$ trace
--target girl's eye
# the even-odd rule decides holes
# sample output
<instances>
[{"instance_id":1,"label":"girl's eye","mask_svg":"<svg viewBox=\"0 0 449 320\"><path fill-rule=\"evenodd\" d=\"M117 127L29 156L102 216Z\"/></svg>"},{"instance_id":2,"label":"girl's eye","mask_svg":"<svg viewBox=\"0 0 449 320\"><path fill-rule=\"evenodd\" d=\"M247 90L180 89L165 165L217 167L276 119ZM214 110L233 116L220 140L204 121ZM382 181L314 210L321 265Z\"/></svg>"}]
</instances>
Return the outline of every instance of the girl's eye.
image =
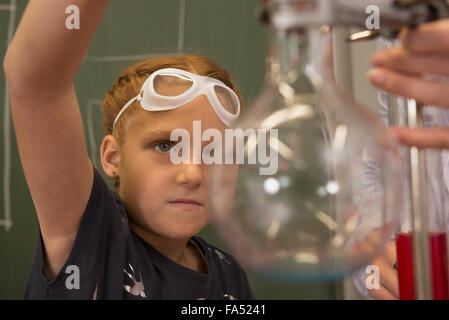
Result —
<instances>
[{"instance_id":1,"label":"girl's eye","mask_svg":"<svg viewBox=\"0 0 449 320\"><path fill-rule=\"evenodd\" d=\"M162 143L157 143L155 146L156 151L164 153L169 152L172 147L172 143L170 142L160 142Z\"/></svg>"}]
</instances>

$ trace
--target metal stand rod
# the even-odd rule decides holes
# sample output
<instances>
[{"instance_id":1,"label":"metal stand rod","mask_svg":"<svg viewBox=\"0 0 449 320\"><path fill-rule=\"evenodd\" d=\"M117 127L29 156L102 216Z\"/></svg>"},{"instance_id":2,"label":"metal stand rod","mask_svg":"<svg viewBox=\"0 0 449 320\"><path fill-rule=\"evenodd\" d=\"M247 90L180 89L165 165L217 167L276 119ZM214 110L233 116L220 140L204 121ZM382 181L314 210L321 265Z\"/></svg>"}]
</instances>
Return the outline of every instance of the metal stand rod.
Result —
<instances>
[{"instance_id":1,"label":"metal stand rod","mask_svg":"<svg viewBox=\"0 0 449 320\"><path fill-rule=\"evenodd\" d=\"M433 297L432 292L430 261L428 232L426 184L425 175L425 167L424 150L420 150L416 147L410 147L410 163L412 206L413 247L414 274L415 296L417 300L432 300ZM422 106L420 106L413 100L408 100L407 104L408 114L408 122L410 128L417 128L421 127L422 114Z\"/></svg>"}]
</instances>

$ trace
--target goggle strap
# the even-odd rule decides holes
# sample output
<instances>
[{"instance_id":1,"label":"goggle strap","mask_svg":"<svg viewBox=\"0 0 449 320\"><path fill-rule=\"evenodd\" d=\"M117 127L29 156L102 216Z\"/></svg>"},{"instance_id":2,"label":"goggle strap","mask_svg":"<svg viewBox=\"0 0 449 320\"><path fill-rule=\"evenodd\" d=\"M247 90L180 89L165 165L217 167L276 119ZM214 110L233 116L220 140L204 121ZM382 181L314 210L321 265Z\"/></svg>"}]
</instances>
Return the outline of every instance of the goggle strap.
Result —
<instances>
[{"instance_id":1,"label":"goggle strap","mask_svg":"<svg viewBox=\"0 0 449 320\"><path fill-rule=\"evenodd\" d=\"M127 102L123 108L120 111L117 115L114 121L113 126L112 132L114 132L114 130L116 123L120 118L121 116L129 106L137 100L139 100L141 94L139 92L139 94Z\"/></svg>"}]
</instances>

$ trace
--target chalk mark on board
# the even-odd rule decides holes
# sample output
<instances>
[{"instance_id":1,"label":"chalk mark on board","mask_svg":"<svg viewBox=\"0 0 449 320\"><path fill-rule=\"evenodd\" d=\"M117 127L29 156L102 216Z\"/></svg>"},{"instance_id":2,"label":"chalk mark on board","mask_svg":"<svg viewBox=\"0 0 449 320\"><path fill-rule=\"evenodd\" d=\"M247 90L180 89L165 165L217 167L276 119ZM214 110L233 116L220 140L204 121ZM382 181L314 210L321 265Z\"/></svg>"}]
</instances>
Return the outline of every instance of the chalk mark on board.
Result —
<instances>
[{"instance_id":1,"label":"chalk mark on board","mask_svg":"<svg viewBox=\"0 0 449 320\"><path fill-rule=\"evenodd\" d=\"M180 0L179 22L178 33L178 51L173 53L157 53L149 54L127 55L105 56L100 56L86 57L87 62L107 62L130 61L138 61L165 56L173 56L185 54L186 53L182 52L184 44L185 13L185 0ZM94 130L93 113L92 109L96 106L101 106L102 101L98 99L89 99L87 103L87 123L88 137L90 148L90 153L91 161L96 165L97 157L97 152L96 139Z\"/></svg>"},{"instance_id":2,"label":"chalk mark on board","mask_svg":"<svg viewBox=\"0 0 449 320\"><path fill-rule=\"evenodd\" d=\"M3 210L4 214L3 219L0 219L0 226L4 227L5 231L9 231L13 224L11 216L11 192L10 188L11 172L10 174L11 166L11 148L10 125L10 110L8 88L7 80L5 78L4 97L4 116L3 120L4 128L3 126L4 138L4 157L3 180L3 194L4 208ZM10 0L10 5L0 5L0 10L4 10L9 11L9 20L7 36L7 48L12 40L15 23L16 11L16 0Z\"/></svg>"},{"instance_id":3,"label":"chalk mark on board","mask_svg":"<svg viewBox=\"0 0 449 320\"><path fill-rule=\"evenodd\" d=\"M185 18L185 0L180 0L180 8L179 19L178 38L178 52L182 52L183 51L184 43L184 38Z\"/></svg>"},{"instance_id":4,"label":"chalk mark on board","mask_svg":"<svg viewBox=\"0 0 449 320\"><path fill-rule=\"evenodd\" d=\"M5 231L9 231L13 224L11 216L11 192L10 188L11 152L10 119L10 111L8 89L7 81L5 81L4 110L4 149L4 172L3 179L4 217L0 221L0 226L4 227ZM87 57L86 60L90 62L101 62L136 61L149 59L162 56L174 56L184 54L183 50L184 44L185 12L185 0L180 0L179 22L178 35L178 51L174 53L161 53L132 55L110 56L101 56ZM90 153L93 164L97 162L97 149L94 129L92 109L97 105L101 105L102 101L97 99L90 99L87 104L87 118L88 136L90 147ZM17 5L17 0L10 0L10 4L0 4L0 11L9 11L9 23L7 37L7 48L12 40L14 30Z\"/></svg>"},{"instance_id":5,"label":"chalk mark on board","mask_svg":"<svg viewBox=\"0 0 449 320\"><path fill-rule=\"evenodd\" d=\"M90 148L90 154L91 160L95 167L98 167L97 158L97 150L93 118L93 108L96 106L101 106L102 102L101 100L95 99L90 99L87 103L87 121L88 137Z\"/></svg>"},{"instance_id":6,"label":"chalk mark on board","mask_svg":"<svg viewBox=\"0 0 449 320\"><path fill-rule=\"evenodd\" d=\"M181 52L177 52L175 53L158 53L150 54L130 55L108 56L96 56L88 57L86 60L89 62L108 62L129 61L140 61L158 57L170 56L174 56L184 54Z\"/></svg>"},{"instance_id":7,"label":"chalk mark on board","mask_svg":"<svg viewBox=\"0 0 449 320\"><path fill-rule=\"evenodd\" d=\"M138 54L136 55L126 55L104 56L96 56L86 57L87 62L108 62L131 61L140 61L158 57L173 56L181 55L185 54L183 51L184 46L184 42L185 16L185 0L180 0L180 5L178 31L178 44L177 52L165 53Z\"/></svg>"}]
</instances>

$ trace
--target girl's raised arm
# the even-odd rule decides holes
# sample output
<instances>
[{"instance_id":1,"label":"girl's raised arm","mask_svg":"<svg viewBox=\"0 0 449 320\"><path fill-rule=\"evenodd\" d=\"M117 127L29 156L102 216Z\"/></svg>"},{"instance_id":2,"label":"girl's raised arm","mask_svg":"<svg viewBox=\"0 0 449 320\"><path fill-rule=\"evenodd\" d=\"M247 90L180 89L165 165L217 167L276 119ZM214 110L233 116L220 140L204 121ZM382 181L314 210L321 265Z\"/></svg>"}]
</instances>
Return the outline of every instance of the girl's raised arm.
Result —
<instances>
[{"instance_id":1,"label":"girl's raised arm","mask_svg":"<svg viewBox=\"0 0 449 320\"><path fill-rule=\"evenodd\" d=\"M88 156L80 111L73 84L74 78L85 56L91 40L107 6L108 0L31 0L28 4L11 44L8 49L3 64L8 81L12 115L21 162L37 213L45 247L46 257L45 270L48 278L53 279L63 266L72 248L83 213L88 201L93 181L93 169ZM79 8L80 20L80 29L70 29L65 26L71 11L66 12L66 8L71 5L75 5Z\"/></svg>"}]
</instances>

